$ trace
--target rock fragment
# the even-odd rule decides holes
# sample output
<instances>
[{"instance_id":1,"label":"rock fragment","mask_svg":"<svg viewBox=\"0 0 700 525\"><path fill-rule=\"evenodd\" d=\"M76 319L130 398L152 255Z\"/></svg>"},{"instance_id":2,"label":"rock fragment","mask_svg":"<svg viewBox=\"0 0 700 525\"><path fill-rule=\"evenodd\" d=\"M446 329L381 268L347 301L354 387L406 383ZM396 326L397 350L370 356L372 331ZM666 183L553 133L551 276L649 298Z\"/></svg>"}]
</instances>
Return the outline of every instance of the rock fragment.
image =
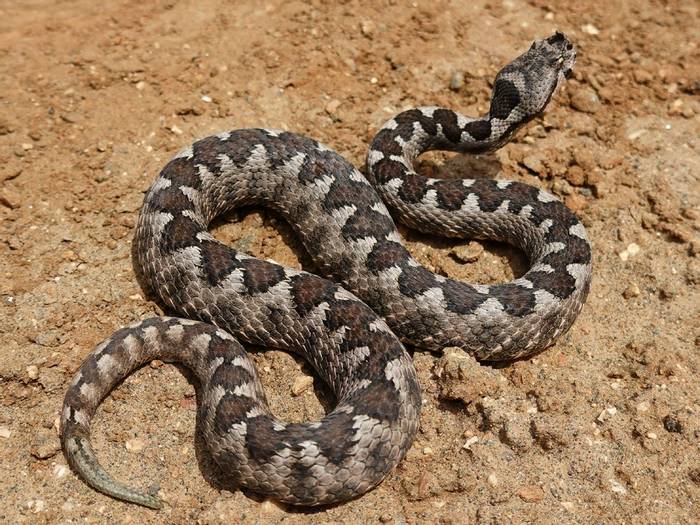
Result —
<instances>
[{"instance_id":1,"label":"rock fragment","mask_svg":"<svg viewBox=\"0 0 700 525\"><path fill-rule=\"evenodd\" d=\"M20 195L16 191L9 187L5 185L0 191L0 204L8 208L13 209L18 209L21 205L21 200Z\"/></svg>"},{"instance_id":2,"label":"rock fragment","mask_svg":"<svg viewBox=\"0 0 700 525\"><path fill-rule=\"evenodd\" d=\"M137 438L133 438L125 441L125 447L129 452L133 453L137 453L142 452L146 445L146 443L144 440Z\"/></svg>"},{"instance_id":3,"label":"rock fragment","mask_svg":"<svg viewBox=\"0 0 700 525\"><path fill-rule=\"evenodd\" d=\"M586 113L597 113L601 108L601 103L599 98L595 91L589 88L583 87L575 90L571 96L571 106L578 111Z\"/></svg>"},{"instance_id":4,"label":"rock fragment","mask_svg":"<svg viewBox=\"0 0 700 525\"><path fill-rule=\"evenodd\" d=\"M291 390L293 396L298 396L310 388L313 384L314 380L312 376L301 375L296 377L293 383Z\"/></svg>"},{"instance_id":5,"label":"rock fragment","mask_svg":"<svg viewBox=\"0 0 700 525\"><path fill-rule=\"evenodd\" d=\"M475 241L471 241L466 245L462 245L456 246L450 251L450 255L454 256L459 262L468 263L477 261L480 258L484 251L483 245Z\"/></svg>"},{"instance_id":6,"label":"rock fragment","mask_svg":"<svg viewBox=\"0 0 700 525\"><path fill-rule=\"evenodd\" d=\"M454 72L450 79L449 85L449 89L453 91L459 91L463 87L464 83L464 77L463 73L459 72Z\"/></svg>"},{"instance_id":7,"label":"rock fragment","mask_svg":"<svg viewBox=\"0 0 700 525\"><path fill-rule=\"evenodd\" d=\"M451 400L460 400L467 404L471 403L484 396L497 396L500 389L500 375L491 368L483 367L471 356L459 348L450 347L445 349L443 357L438 360L433 369L433 373L436 375L439 388L439 398Z\"/></svg>"},{"instance_id":8,"label":"rock fragment","mask_svg":"<svg viewBox=\"0 0 700 525\"><path fill-rule=\"evenodd\" d=\"M61 446L57 436L51 432L46 430L41 430L36 435L30 449L31 455L37 459L44 460L54 456L61 450Z\"/></svg>"},{"instance_id":9,"label":"rock fragment","mask_svg":"<svg viewBox=\"0 0 700 525\"><path fill-rule=\"evenodd\" d=\"M530 485L523 487L518 491L518 495L523 502L530 503L535 503L539 502L543 499L545 494L543 489L536 485Z\"/></svg>"}]
</instances>

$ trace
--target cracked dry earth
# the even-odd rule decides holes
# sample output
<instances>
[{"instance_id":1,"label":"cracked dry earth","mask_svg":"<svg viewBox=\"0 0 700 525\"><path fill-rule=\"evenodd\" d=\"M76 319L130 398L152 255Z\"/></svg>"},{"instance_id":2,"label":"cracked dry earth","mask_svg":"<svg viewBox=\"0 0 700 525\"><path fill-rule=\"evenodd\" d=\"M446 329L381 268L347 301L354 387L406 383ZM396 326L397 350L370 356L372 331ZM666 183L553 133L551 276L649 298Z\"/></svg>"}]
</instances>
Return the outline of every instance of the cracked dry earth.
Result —
<instances>
[{"instance_id":1,"label":"cracked dry earth","mask_svg":"<svg viewBox=\"0 0 700 525\"><path fill-rule=\"evenodd\" d=\"M700 330L698 286L700 282L700 62L697 3L629 0L611 7L589 0L565 6L537 0L454 2L326 2L120 1L100 4L84 0L60 2L0 2L0 405L0 520L4 523L529 523L696 523L700 521ZM425 398L418 437L403 463L374 491L348 504L312 511L284 508L232 489L206 460L196 437L194 388L175 367L154 361L119 386L102 406L93 425L94 447L111 474L137 487L157 487L167 504L160 513L114 501L91 490L69 470L58 446L57 423L62 397L74 372L91 347L122 325L162 312L137 287L129 255L134 222L146 188L169 157L196 138L224 130L255 125L287 129L320 139L360 167L371 137L388 117L409 107L436 103L474 115L486 112L492 79L502 65L555 28L564 31L579 48L576 72L546 112L497 153L476 158L430 153L421 158L422 173L448 177L509 177L554 191L583 219L594 247L595 276L588 302L570 332L538 358L489 368L458 352L412 352ZM412 254L436 272L472 282L497 283L525 273L527 262L517 251L494 243L443 241L401 230ZM306 365L285 353L255 349L254 358L275 413L294 422L319 418L333 401ZM264 210L238 212L216 226L215 236L257 256L314 271L288 226Z\"/></svg>"}]
</instances>

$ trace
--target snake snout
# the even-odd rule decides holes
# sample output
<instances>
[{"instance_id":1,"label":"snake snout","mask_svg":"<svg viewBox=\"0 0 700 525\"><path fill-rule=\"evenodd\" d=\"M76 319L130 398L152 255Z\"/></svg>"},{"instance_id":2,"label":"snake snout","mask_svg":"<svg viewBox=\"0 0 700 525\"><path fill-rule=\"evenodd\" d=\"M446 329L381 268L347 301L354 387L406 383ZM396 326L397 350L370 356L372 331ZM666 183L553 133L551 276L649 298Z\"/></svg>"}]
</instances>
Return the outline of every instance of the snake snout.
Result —
<instances>
[{"instance_id":1,"label":"snake snout","mask_svg":"<svg viewBox=\"0 0 700 525\"><path fill-rule=\"evenodd\" d=\"M546 53L555 60L552 60L553 65L558 71L560 75L559 82L564 78L570 78L573 72L573 68L576 60L576 51L572 42L568 39L564 33L557 31L555 34L542 41L543 45L546 49Z\"/></svg>"},{"instance_id":2,"label":"snake snout","mask_svg":"<svg viewBox=\"0 0 700 525\"><path fill-rule=\"evenodd\" d=\"M568 41L563 33L559 31L556 31L555 34L550 37L547 38L547 41L551 44L563 43L567 43Z\"/></svg>"}]
</instances>

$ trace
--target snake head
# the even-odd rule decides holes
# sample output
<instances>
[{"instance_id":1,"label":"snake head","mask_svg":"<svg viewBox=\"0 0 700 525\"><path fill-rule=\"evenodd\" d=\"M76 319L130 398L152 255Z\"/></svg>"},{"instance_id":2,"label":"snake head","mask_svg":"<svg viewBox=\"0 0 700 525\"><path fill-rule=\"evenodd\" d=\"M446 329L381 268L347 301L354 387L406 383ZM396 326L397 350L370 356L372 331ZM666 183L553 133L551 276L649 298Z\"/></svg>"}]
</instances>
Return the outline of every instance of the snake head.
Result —
<instances>
[{"instance_id":1,"label":"snake head","mask_svg":"<svg viewBox=\"0 0 700 525\"><path fill-rule=\"evenodd\" d=\"M558 32L545 39L535 41L528 50L503 68L497 75L491 100L490 117L504 121L503 124L512 130L516 129L544 111L546 106L557 89L572 72L576 57L575 48L562 32Z\"/></svg>"}]
</instances>

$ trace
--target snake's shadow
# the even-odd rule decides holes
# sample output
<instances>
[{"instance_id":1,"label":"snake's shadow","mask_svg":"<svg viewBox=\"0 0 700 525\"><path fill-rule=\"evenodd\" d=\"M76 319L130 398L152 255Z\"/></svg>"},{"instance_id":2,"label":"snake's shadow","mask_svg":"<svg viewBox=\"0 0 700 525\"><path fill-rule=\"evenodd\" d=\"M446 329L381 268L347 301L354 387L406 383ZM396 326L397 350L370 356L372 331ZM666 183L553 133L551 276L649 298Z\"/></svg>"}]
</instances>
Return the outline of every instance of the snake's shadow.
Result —
<instances>
[{"instance_id":1,"label":"snake's shadow","mask_svg":"<svg viewBox=\"0 0 700 525\"><path fill-rule=\"evenodd\" d=\"M423 176L444 179L474 179L485 178L494 179L502 171L502 165L495 153L489 153L478 155L469 155L440 151L430 151L420 156L415 165L416 172Z\"/></svg>"}]
</instances>

